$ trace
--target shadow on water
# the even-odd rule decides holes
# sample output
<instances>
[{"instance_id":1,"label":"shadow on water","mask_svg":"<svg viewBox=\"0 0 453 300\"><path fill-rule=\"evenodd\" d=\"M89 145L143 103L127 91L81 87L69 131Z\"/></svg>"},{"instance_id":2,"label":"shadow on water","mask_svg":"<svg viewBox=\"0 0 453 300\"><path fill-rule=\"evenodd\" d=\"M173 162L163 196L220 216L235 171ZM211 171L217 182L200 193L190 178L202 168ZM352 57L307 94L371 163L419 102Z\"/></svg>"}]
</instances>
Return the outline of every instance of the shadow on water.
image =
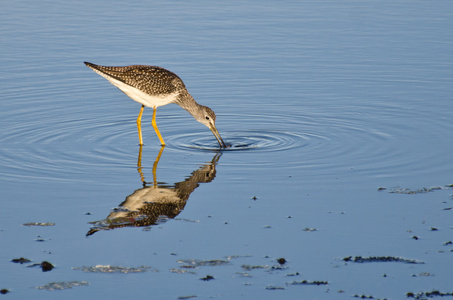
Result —
<instances>
[{"instance_id":1,"label":"shadow on water","mask_svg":"<svg viewBox=\"0 0 453 300\"><path fill-rule=\"evenodd\" d=\"M221 155L221 152L217 152L209 163L204 164L198 169L194 171L184 180L173 185L157 182L157 167L165 146L162 146L154 162L152 171L153 177L153 181L149 182L145 181L145 176L142 171L141 158L142 160L142 146L140 146L138 157L137 168L143 187L136 190L129 196L103 220L89 222L93 225L86 235L89 236L100 230L107 230L124 227L142 227L156 225L176 217L184 208L192 192L198 187L200 183L207 183L212 181L216 175L216 165Z\"/></svg>"}]
</instances>

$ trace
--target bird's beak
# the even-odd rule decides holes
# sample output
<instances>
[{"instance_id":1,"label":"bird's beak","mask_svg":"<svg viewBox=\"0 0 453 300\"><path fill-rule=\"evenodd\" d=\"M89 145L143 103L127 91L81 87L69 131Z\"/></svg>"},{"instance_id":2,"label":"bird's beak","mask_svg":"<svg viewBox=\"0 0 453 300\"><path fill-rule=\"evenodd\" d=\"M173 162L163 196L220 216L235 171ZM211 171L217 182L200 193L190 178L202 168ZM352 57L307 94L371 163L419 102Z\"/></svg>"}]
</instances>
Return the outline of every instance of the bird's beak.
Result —
<instances>
[{"instance_id":1,"label":"bird's beak","mask_svg":"<svg viewBox=\"0 0 453 300\"><path fill-rule=\"evenodd\" d=\"M214 125L213 124L210 128L212 132L216 138L219 143L221 148L227 148L227 147L220 135L218 131Z\"/></svg>"}]
</instances>

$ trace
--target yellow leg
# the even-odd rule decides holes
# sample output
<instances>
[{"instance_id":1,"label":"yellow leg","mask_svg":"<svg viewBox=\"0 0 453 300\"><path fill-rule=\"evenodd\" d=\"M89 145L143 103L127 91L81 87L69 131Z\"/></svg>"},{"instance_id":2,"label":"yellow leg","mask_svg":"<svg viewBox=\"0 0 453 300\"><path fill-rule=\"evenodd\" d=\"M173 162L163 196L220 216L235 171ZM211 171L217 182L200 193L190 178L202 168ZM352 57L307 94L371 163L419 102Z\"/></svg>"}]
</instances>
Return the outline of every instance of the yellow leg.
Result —
<instances>
[{"instance_id":1,"label":"yellow leg","mask_svg":"<svg viewBox=\"0 0 453 300\"><path fill-rule=\"evenodd\" d=\"M136 121L137 125L139 138L139 143L141 147L143 144L142 136L141 125L141 120L144 109L144 107L146 106L142 105L140 112Z\"/></svg>"},{"instance_id":2,"label":"yellow leg","mask_svg":"<svg viewBox=\"0 0 453 300\"><path fill-rule=\"evenodd\" d=\"M156 107L154 107L152 121L152 125L160 141L162 146L165 146L165 143L158 129L156 122Z\"/></svg>"}]
</instances>

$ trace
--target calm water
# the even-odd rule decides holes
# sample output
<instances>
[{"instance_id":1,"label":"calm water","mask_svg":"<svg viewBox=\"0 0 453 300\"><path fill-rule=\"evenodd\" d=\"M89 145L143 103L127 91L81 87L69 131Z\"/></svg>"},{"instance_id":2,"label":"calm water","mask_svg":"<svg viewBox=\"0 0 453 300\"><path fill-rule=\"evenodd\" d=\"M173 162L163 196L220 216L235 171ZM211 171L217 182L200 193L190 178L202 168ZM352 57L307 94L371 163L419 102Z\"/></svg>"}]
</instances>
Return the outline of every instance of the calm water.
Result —
<instances>
[{"instance_id":1,"label":"calm water","mask_svg":"<svg viewBox=\"0 0 453 300\"><path fill-rule=\"evenodd\" d=\"M25 299L131 298L153 295L154 299L206 298L233 299L351 299L354 295L378 298L402 299L410 292L452 292L453 258L453 187L453 138L453 4L448 1L359 1L261 2L257 5L235 1L222 3L157 1L153 3L114 1L75 1L65 4L58 2L17 1L0 5L1 98L0 103L0 233L0 288L9 289L8 298ZM178 74L199 103L210 106L217 113L217 126L223 138L234 147L221 152L214 150L217 142L208 130L175 104L157 109L157 123L168 145L162 150L150 123L153 110L146 108L142 124L145 145L139 149L135 120L141 107L83 65L83 60L106 65L150 64L165 67ZM395 262L353 263L342 260L349 256L401 258ZM50 273L29 265L47 260L56 266ZM12 258L28 257L30 264L11 263ZM24 226L29 222L50 223L54 226ZM284 258L288 261L281 266L276 259ZM54 291L56 281L64 290Z\"/></svg>"}]
</instances>

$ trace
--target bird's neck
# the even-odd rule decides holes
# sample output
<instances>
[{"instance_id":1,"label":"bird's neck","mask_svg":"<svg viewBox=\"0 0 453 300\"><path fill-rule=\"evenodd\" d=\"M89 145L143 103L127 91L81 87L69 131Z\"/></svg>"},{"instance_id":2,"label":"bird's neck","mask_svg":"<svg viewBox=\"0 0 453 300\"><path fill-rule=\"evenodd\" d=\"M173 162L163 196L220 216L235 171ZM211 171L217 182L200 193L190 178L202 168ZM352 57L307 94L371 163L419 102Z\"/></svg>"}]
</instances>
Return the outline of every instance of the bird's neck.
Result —
<instances>
[{"instance_id":1,"label":"bird's neck","mask_svg":"<svg viewBox=\"0 0 453 300\"><path fill-rule=\"evenodd\" d=\"M202 112L202 106L195 101L194 99L186 89L185 91L181 92L177 99L175 103L187 111L193 116L195 117L197 115L201 112Z\"/></svg>"}]
</instances>

